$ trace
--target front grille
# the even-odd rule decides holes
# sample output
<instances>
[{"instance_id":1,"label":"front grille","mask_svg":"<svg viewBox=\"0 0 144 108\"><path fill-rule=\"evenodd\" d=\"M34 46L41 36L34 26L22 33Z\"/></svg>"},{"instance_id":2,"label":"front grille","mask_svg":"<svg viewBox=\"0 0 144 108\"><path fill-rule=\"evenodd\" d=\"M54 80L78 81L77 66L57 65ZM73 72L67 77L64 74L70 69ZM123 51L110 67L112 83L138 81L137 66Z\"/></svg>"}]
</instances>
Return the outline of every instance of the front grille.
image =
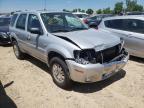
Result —
<instances>
[{"instance_id":1,"label":"front grille","mask_svg":"<svg viewBox=\"0 0 144 108\"><path fill-rule=\"evenodd\" d=\"M99 63L97 62L101 63L105 63L110 61L119 55L120 51L119 53L120 49L120 44L119 44L115 46L101 51L97 52L96 53L96 62Z\"/></svg>"}]
</instances>

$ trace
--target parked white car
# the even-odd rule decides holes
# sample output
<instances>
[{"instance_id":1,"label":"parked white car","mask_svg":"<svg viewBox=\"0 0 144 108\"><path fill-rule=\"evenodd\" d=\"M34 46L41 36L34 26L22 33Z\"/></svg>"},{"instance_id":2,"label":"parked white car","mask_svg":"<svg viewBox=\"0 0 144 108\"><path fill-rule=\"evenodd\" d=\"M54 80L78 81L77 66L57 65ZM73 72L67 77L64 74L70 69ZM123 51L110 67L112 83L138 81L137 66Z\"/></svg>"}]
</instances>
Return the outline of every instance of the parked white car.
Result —
<instances>
[{"instance_id":1,"label":"parked white car","mask_svg":"<svg viewBox=\"0 0 144 108\"><path fill-rule=\"evenodd\" d=\"M138 15L136 16L123 16L111 17L103 19L103 20L99 26L98 28L102 30L108 31L112 33L116 36L118 36L124 39L125 41L125 45L124 45L126 49L127 49L130 54L131 55L144 58L144 16L142 15Z\"/></svg>"}]
</instances>

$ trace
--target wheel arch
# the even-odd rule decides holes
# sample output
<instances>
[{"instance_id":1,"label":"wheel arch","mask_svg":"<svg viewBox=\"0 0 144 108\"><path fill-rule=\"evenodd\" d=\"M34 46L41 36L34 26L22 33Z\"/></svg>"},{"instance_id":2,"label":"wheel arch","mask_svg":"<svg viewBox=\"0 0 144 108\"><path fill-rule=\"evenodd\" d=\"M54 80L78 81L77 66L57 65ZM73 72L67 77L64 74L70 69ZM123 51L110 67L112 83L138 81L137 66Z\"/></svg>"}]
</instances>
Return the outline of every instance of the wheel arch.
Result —
<instances>
[{"instance_id":1,"label":"wheel arch","mask_svg":"<svg viewBox=\"0 0 144 108\"><path fill-rule=\"evenodd\" d=\"M49 66L49 62L52 57L59 57L63 60L65 61L65 60L69 58L73 58L73 51L69 49L69 50L63 46L59 45L54 45L56 44L52 45L49 45L47 48L46 55L47 53L47 62Z\"/></svg>"},{"instance_id":2,"label":"wheel arch","mask_svg":"<svg viewBox=\"0 0 144 108\"><path fill-rule=\"evenodd\" d=\"M66 57L59 53L54 51L50 51L48 54L48 61L49 61L54 57L58 57L64 61L65 61Z\"/></svg>"}]
</instances>

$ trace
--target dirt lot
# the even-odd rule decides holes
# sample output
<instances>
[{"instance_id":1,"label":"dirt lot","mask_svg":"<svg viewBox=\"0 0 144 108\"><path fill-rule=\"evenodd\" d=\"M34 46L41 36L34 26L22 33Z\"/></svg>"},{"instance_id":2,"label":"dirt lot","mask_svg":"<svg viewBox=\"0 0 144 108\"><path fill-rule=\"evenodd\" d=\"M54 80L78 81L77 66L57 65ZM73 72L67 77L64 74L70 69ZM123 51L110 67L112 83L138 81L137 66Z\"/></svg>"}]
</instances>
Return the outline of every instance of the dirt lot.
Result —
<instances>
[{"instance_id":1,"label":"dirt lot","mask_svg":"<svg viewBox=\"0 0 144 108\"><path fill-rule=\"evenodd\" d=\"M48 72L48 69L46 65L33 58L29 57L25 60L17 60L13 53L12 47L0 47L0 79L2 83L0 88L0 103L6 102L2 108L144 108L144 60L137 58L132 58L124 69L114 76L109 79L105 81L100 82L91 84L80 84L76 83L70 91L63 90L58 87L54 84L50 75ZM2 85L5 87L5 92Z\"/></svg>"}]
</instances>

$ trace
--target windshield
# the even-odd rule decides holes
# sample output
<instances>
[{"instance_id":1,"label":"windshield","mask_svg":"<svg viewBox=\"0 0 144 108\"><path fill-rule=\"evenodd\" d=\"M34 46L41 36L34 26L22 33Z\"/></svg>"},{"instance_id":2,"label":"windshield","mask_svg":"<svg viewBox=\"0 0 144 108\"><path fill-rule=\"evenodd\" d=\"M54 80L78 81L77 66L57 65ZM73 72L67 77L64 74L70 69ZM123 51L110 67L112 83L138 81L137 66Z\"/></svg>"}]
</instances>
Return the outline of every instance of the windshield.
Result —
<instances>
[{"instance_id":1,"label":"windshield","mask_svg":"<svg viewBox=\"0 0 144 108\"><path fill-rule=\"evenodd\" d=\"M0 26L8 26L10 23L10 18L0 18Z\"/></svg>"},{"instance_id":2,"label":"windshield","mask_svg":"<svg viewBox=\"0 0 144 108\"><path fill-rule=\"evenodd\" d=\"M70 13L44 13L42 14L41 15L42 19L47 30L48 31L52 33L57 32L67 32L79 30L84 30L88 29L88 26L81 22L80 19L79 19L74 15Z\"/></svg>"}]
</instances>

